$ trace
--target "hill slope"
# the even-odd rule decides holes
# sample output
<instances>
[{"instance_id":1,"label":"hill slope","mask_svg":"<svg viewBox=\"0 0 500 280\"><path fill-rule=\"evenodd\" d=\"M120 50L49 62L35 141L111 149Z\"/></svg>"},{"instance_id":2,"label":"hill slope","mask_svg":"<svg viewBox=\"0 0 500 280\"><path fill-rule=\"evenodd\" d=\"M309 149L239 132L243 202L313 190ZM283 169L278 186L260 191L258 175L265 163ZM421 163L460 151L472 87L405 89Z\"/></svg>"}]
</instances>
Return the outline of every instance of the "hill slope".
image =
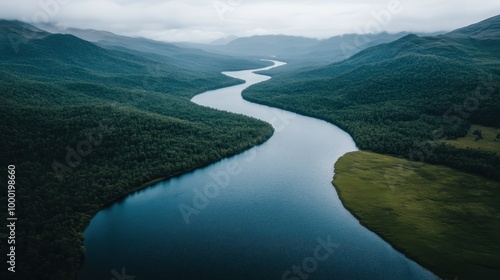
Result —
<instances>
[{"instance_id":1,"label":"hill slope","mask_svg":"<svg viewBox=\"0 0 500 280\"><path fill-rule=\"evenodd\" d=\"M464 148L444 140L461 138L469 133L471 124L487 126L489 131L496 131L500 126L498 115L500 108L500 39L497 35L499 16L450 34L471 33L472 37L443 35L431 37L406 36L394 42L373 47L360 52L346 60L323 67L290 73L278 74L269 82L251 87L243 95L246 100L278 107L326 120L338 125L351 134L359 148L377 153L357 152L346 155L338 161L334 183L344 204L367 226L403 252L445 279L498 279L500 272L498 264L498 250L500 243L496 235L500 223L498 209L499 203L500 155L487 149ZM476 148L498 140L499 134L496 139L481 140L482 132L476 129ZM434 162L454 169L425 164ZM495 135L483 133L487 138Z\"/></svg>"},{"instance_id":2,"label":"hill slope","mask_svg":"<svg viewBox=\"0 0 500 280\"><path fill-rule=\"evenodd\" d=\"M0 166L15 165L17 210L16 214L20 219L17 225L16 274L8 279L75 279L83 254L83 232L92 217L104 204L121 196L154 179L169 177L234 154L266 140L273 132L271 126L257 120L200 107L190 102L191 97L206 90L240 83L222 75L216 67L207 67L197 72L189 65L166 63L167 59L155 61L143 53L105 49L71 35L51 34L20 22L0 21L0 130L2 134L0 141ZM7 192L1 192L0 200L7 203ZM7 252L6 243L0 243L1 252ZM3 264L2 279L6 279L7 268ZM6 182L7 173L3 172L2 181ZM0 217L5 220L7 213L3 212Z\"/></svg>"},{"instance_id":3,"label":"hill slope","mask_svg":"<svg viewBox=\"0 0 500 280\"><path fill-rule=\"evenodd\" d=\"M484 39L493 39L497 40L500 36L500 15L493 17L472 25L458 29L446 34L446 36L453 37L467 38Z\"/></svg>"},{"instance_id":4,"label":"hill slope","mask_svg":"<svg viewBox=\"0 0 500 280\"><path fill-rule=\"evenodd\" d=\"M244 92L244 97L252 101L284 108L330 121L342 127L352 135L361 149L443 164L456 168L498 179L499 158L484 152L459 149L443 145L434 145L435 140L460 137L466 134L471 122L488 126L499 127L500 123L496 112L500 111L500 96L498 90L500 70L500 38L493 39L455 38L445 36L427 37L408 35L394 42L379 45L360 52L347 60L312 70L278 75L268 83L255 86ZM491 33L491 29L483 29L487 34Z\"/></svg>"},{"instance_id":5,"label":"hill slope","mask_svg":"<svg viewBox=\"0 0 500 280\"><path fill-rule=\"evenodd\" d=\"M321 40L303 37L279 35L267 35L238 38L224 45L184 44L192 47L203 49L207 51L244 57L255 57L273 59L281 59L293 64L308 65L324 65L345 59L362 50L375 45L394 41L408 34L409 33L399 33L395 34L382 33L368 35L348 34L337 36Z\"/></svg>"},{"instance_id":6,"label":"hill slope","mask_svg":"<svg viewBox=\"0 0 500 280\"><path fill-rule=\"evenodd\" d=\"M117 35L111 32L88 29L80 29L74 28L60 29L51 25L44 24L39 27L55 34L69 34L94 43L102 47L110 49L126 51L134 53L139 52L153 59L160 59L172 66L176 66L192 70L197 72L202 71L232 71L256 68L263 66L268 66L268 64L258 60L249 60L232 57L227 55L211 53L199 49L188 47L181 47L175 44L156 41L144 38L135 38Z\"/></svg>"}]
</instances>

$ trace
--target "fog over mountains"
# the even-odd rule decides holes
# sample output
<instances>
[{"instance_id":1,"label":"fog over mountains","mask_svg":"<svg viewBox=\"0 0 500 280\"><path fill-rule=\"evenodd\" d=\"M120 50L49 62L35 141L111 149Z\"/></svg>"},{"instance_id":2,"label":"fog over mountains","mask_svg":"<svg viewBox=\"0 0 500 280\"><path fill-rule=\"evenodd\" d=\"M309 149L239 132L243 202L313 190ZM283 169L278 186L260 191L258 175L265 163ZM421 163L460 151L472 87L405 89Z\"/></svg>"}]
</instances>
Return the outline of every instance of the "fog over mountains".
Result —
<instances>
[{"instance_id":1,"label":"fog over mountains","mask_svg":"<svg viewBox=\"0 0 500 280\"><path fill-rule=\"evenodd\" d=\"M207 55L207 52L225 55L255 58L280 59L288 61L307 61L311 63L331 63L345 59L362 50L372 46L393 41L410 34L410 32L401 32L393 34L385 32L374 34L347 34L320 40L313 38L284 35L264 35L238 38L234 36L221 39L209 44L181 43L167 43L144 38L133 38L119 35L106 31L72 28L61 29L54 25L48 24L40 24L39 27L50 32L57 33L71 34L85 40L96 43L102 46L112 48L127 48L143 52L151 52L164 55L177 55L181 47L194 55ZM439 34L444 32L435 32L433 33L416 33L421 36Z\"/></svg>"},{"instance_id":2,"label":"fog over mountains","mask_svg":"<svg viewBox=\"0 0 500 280\"><path fill-rule=\"evenodd\" d=\"M281 16L299 8L311 9L293 0L288 11L266 10L252 11L258 7L280 7L280 3L259 1L241 3L241 7L226 11L224 25L235 23L229 15L240 15L241 25L234 24L218 33L217 38L236 33L238 28L244 36L218 41L213 44L169 43L146 39L148 32L138 32L134 23L144 20L142 11L170 5L152 1L146 10L143 4L131 0L126 7L111 1L108 5L123 7L110 20L120 23L124 15L131 20L126 25L135 37L115 35L128 33L99 17L109 6L91 16L85 9L90 2L83 1L70 5L58 19L54 10L53 21L64 20L63 15L73 18L74 28L60 29L52 25L34 25L14 20L0 20L0 113L2 137L0 144L0 166L19 163L18 194L24 206L17 210L24 223L17 231L20 245L17 251L20 279L75 279L83 257L83 232L92 217L103 205L153 180L172 176L235 154L265 141L274 133L271 126L258 120L198 106L189 100L200 92L243 83L223 75L220 71L254 69L271 65L260 58L275 58L289 63L276 72L270 71L273 79L248 89L243 95L247 100L326 120L337 125L352 135L360 149L412 159L414 153L422 153L424 162L448 166L460 171L499 181L500 158L497 154L433 143L440 139L453 139L465 136L472 124L499 128L500 94L500 15L441 35L425 33L397 32L380 22L375 35L349 34L321 40L299 36L266 34L292 34L272 27L281 24L272 21L265 30L245 33L248 17L255 16L261 20L277 13ZM472 259L483 268L499 270L497 230L486 229L487 237L491 239L491 256ZM90 129L107 127L100 142L93 141L93 151L81 149ZM318 26L331 5L326 1L314 1L320 11L315 22L318 32L336 26L331 22ZM152 30L165 29L164 38L177 39L168 31L174 28L161 20L160 9L150 15L152 21L159 20ZM456 103L466 110L467 118L450 119L446 114ZM191 36L183 18L186 14L180 12L170 21ZM1 13L23 10L24 2L8 1ZM404 20L391 17L403 29L409 26L410 16L401 11ZM419 12L419 20L426 15L406 1L404 11ZM475 8L457 1L457 10L471 13ZM473 6L491 12L497 2L482 6L478 0ZM196 24L203 24L207 19L203 13L194 13ZM427 27L437 22L430 20L422 23L424 31L436 31ZM436 19L442 13L442 6L427 17ZM438 139L428 139L432 131L442 132ZM306 27L315 28L305 24L288 28L301 31ZM72 161L76 149L84 159ZM427 153L427 143L435 144L433 153ZM487 206L494 210L499 204L494 200ZM382 2L374 10L385 9L387 4ZM0 251L6 252L6 243L0 243ZM372 17L355 23L374 22ZM348 11L351 4L337 6ZM463 103L471 98L479 104ZM185 1L188 7L199 1ZM83 14L88 26L81 25ZM134 6L138 14L128 13ZM71 13L75 8L80 8L79 14ZM6 201L6 191L0 197ZM356 0L357 5L368 5Z\"/></svg>"},{"instance_id":3,"label":"fog over mountains","mask_svg":"<svg viewBox=\"0 0 500 280\"><path fill-rule=\"evenodd\" d=\"M0 18L21 20L29 23L46 22L56 23L61 26L85 29L107 30L117 34L134 37L143 37L161 41L182 42L201 42L205 43L231 36L244 37L285 34L291 36L301 36L324 39L343 34L357 34L386 32L390 33L451 31L500 13L500 5L499 1L485 0L470 1L466 0L454 1L452 5L442 1L438 3L432 0L416 1L390 0L330 1L322 0L300 1L286 1L196 0L184 1L172 0L168 1L148 0L108 0L97 5L94 1L79 1L57 0L46 1L30 0L21 1L11 0L3 0ZM374 26L374 22L382 22L381 28Z\"/></svg>"}]
</instances>

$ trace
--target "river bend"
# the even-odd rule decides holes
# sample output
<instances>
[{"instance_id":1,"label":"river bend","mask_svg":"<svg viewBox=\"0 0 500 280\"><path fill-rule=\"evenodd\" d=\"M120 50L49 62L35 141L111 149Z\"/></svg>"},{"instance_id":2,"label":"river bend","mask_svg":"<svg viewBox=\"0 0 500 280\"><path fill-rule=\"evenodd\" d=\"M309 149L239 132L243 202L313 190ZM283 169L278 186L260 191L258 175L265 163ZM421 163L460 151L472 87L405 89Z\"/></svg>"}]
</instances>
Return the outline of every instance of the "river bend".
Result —
<instances>
[{"instance_id":1,"label":"river bend","mask_svg":"<svg viewBox=\"0 0 500 280\"><path fill-rule=\"evenodd\" d=\"M160 183L132 194L97 213L85 232L85 262L80 274L81 279L150 279L239 279L291 279L384 279L438 279L432 273L405 257L376 235L362 226L343 206L332 184L333 167L338 158L348 152L357 150L355 143L347 133L327 122L277 109L252 103L242 99L241 92L250 85L268 80L268 76L259 75L250 71L223 72L229 76L245 80L245 84L205 92L191 99L197 104L254 117L272 124L275 129L274 135L266 142L243 153ZM274 66L257 70L263 70L283 65L276 61Z\"/></svg>"}]
</instances>

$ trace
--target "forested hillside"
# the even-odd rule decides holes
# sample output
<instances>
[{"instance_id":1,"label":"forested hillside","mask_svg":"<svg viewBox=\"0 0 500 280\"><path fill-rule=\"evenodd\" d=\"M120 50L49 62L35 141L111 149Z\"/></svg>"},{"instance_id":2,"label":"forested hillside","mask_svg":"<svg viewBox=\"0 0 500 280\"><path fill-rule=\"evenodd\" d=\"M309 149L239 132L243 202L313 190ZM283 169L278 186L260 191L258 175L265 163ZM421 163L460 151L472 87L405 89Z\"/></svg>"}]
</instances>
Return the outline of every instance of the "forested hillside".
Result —
<instances>
[{"instance_id":1,"label":"forested hillside","mask_svg":"<svg viewBox=\"0 0 500 280\"><path fill-rule=\"evenodd\" d=\"M409 35L391 43L379 45L360 52L346 60L313 70L276 75L268 83L256 85L244 92L244 98L251 101L279 107L329 121L341 127L351 134L361 149L405 157L413 160L441 164L500 180L500 157L493 153L470 149L459 148L445 144L440 141L465 136L471 123L500 128L500 95L499 91L500 73L500 37L490 35L497 34L500 17L494 17L464 30L475 30L475 37L457 36L458 32L432 37L421 37ZM480 31L489 36L480 36Z\"/></svg>"},{"instance_id":2,"label":"forested hillside","mask_svg":"<svg viewBox=\"0 0 500 280\"><path fill-rule=\"evenodd\" d=\"M348 34L340 35L324 39L315 39L295 36L277 35L263 35L238 38L224 45L180 44L190 46L212 52L217 53L233 55L244 57L255 57L271 59L275 59L287 61L292 67L299 66L301 67L315 65L325 65L342 60L357 52L379 44L391 42L403 37L410 33L403 32L392 34L383 32L374 34Z\"/></svg>"},{"instance_id":3,"label":"forested hillside","mask_svg":"<svg viewBox=\"0 0 500 280\"><path fill-rule=\"evenodd\" d=\"M217 67L207 67L197 73L191 65L170 65L157 54L158 61L151 60L151 55L105 49L70 35L50 34L21 22L0 21L0 165L3 169L1 179L7 186L7 165L16 165L16 215L19 219L16 226L16 274L8 275L23 279L74 279L83 257L83 232L93 215L106 203L154 179L172 176L234 154L268 139L274 133L271 126L257 120L200 107L190 102L191 97L206 90L236 84L240 82L222 75ZM229 67L254 67L265 66L260 62L237 60L232 61L225 57ZM7 206L7 191L0 193L0 200ZM7 243L1 242L0 251L7 252ZM2 280L7 272L5 260L2 266ZM5 221L7 213L2 210L0 218Z\"/></svg>"},{"instance_id":4,"label":"forested hillside","mask_svg":"<svg viewBox=\"0 0 500 280\"><path fill-rule=\"evenodd\" d=\"M70 34L87 41L93 42L99 46L109 49L115 49L134 53L140 52L144 55L148 55L166 62L171 66L180 66L185 69L190 69L197 72L201 70L212 70L217 69L220 71L228 71L254 68L256 64L254 61L236 58L231 56L211 53L195 48L187 48L178 46L172 43L161 42L139 37L135 38L117 35L111 32L88 29L80 29L74 28L60 29L50 24L40 24L40 28L57 33Z\"/></svg>"}]
</instances>

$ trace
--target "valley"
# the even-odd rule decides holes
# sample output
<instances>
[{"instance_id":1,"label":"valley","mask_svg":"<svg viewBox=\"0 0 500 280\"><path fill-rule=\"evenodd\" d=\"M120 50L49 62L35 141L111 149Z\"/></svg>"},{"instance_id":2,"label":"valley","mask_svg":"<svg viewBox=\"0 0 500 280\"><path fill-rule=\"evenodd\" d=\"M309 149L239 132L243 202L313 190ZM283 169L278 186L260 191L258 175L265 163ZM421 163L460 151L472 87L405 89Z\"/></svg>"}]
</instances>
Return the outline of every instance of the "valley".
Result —
<instances>
[{"instance_id":1,"label":"valley","mask_svg":"<svg viewBox=\"0 0 500 280\"><path fill-rule=\"evenodd\" d=\"M241 83L220 74L221 68L214 67L192 73L192 69L182 65L151 60L147 54L106 50L70 35L51 34L19 22L0 21L0 111L2 138L0 163L5 166L15 164L17 168L18 198L22 203L17 212L23 219L17 228L18 278L24 279L71 279L75 277L84 254L83 233L93 215L106 204L134 190L151 180L170 177L219 160L263 142L274 133L271 126L257 120L202 108L190 102L189 98L204 90ZM264 62L233 59L228 67L262 66ZM14 36L22 36L23 42L15 52L8 39ZM1 193L3 201L8 193ZM7 213L2 212L2 218L6 218ZM1 243L2 250L7 243Z\"/></svg>"},{"instance_id":2,"label":"valley","mask_svg":"<svg viewBox=\"0 0 500 280\"><path fill-rule=\"evenodd\" d=\"M0 20L0 166L16 166L16 177L16 275L4 269L0 274L4 279L109 279L127 271L139 279L332 279L495 279L499 278L500 182L500 15L448 32L380 32L346 52L346 46L359 40L360 34L347 34L321 39L287 35L259 35L232 39L220 44L170 43L90 29L64 28L49 23L33 25L15 20ZM309 257L320 244L329 255ZM7 201L8 192L1 192L0 201ZM0 241L0 251L7 251L7 244ZM7 220L7 213L0 212L0 218Z\"/></svg>"},{"instance_id":3,"label":"valley","mask_svg":"<svg viewBox=\"0 0 500 280\"><path fill-rule=\"evenodd\" d=\"M361 222L400 250L445 279L496 279L500 273L498 263L499 242L494 233L499 230L498 201L500 159L497 139L500 107L499 74L500 57L499 16L446 34L433 37L421 37L409 35L393 42L376 46L360 52L346 60L314 69L289 71L275 74L272 81L252 87L243 93L244 98L250 101L277 107L325 120L338 125L352 135L359 148L365 151L347 154L336 163L334 184L344 204Z\"/></svg>"}]
</instances>

